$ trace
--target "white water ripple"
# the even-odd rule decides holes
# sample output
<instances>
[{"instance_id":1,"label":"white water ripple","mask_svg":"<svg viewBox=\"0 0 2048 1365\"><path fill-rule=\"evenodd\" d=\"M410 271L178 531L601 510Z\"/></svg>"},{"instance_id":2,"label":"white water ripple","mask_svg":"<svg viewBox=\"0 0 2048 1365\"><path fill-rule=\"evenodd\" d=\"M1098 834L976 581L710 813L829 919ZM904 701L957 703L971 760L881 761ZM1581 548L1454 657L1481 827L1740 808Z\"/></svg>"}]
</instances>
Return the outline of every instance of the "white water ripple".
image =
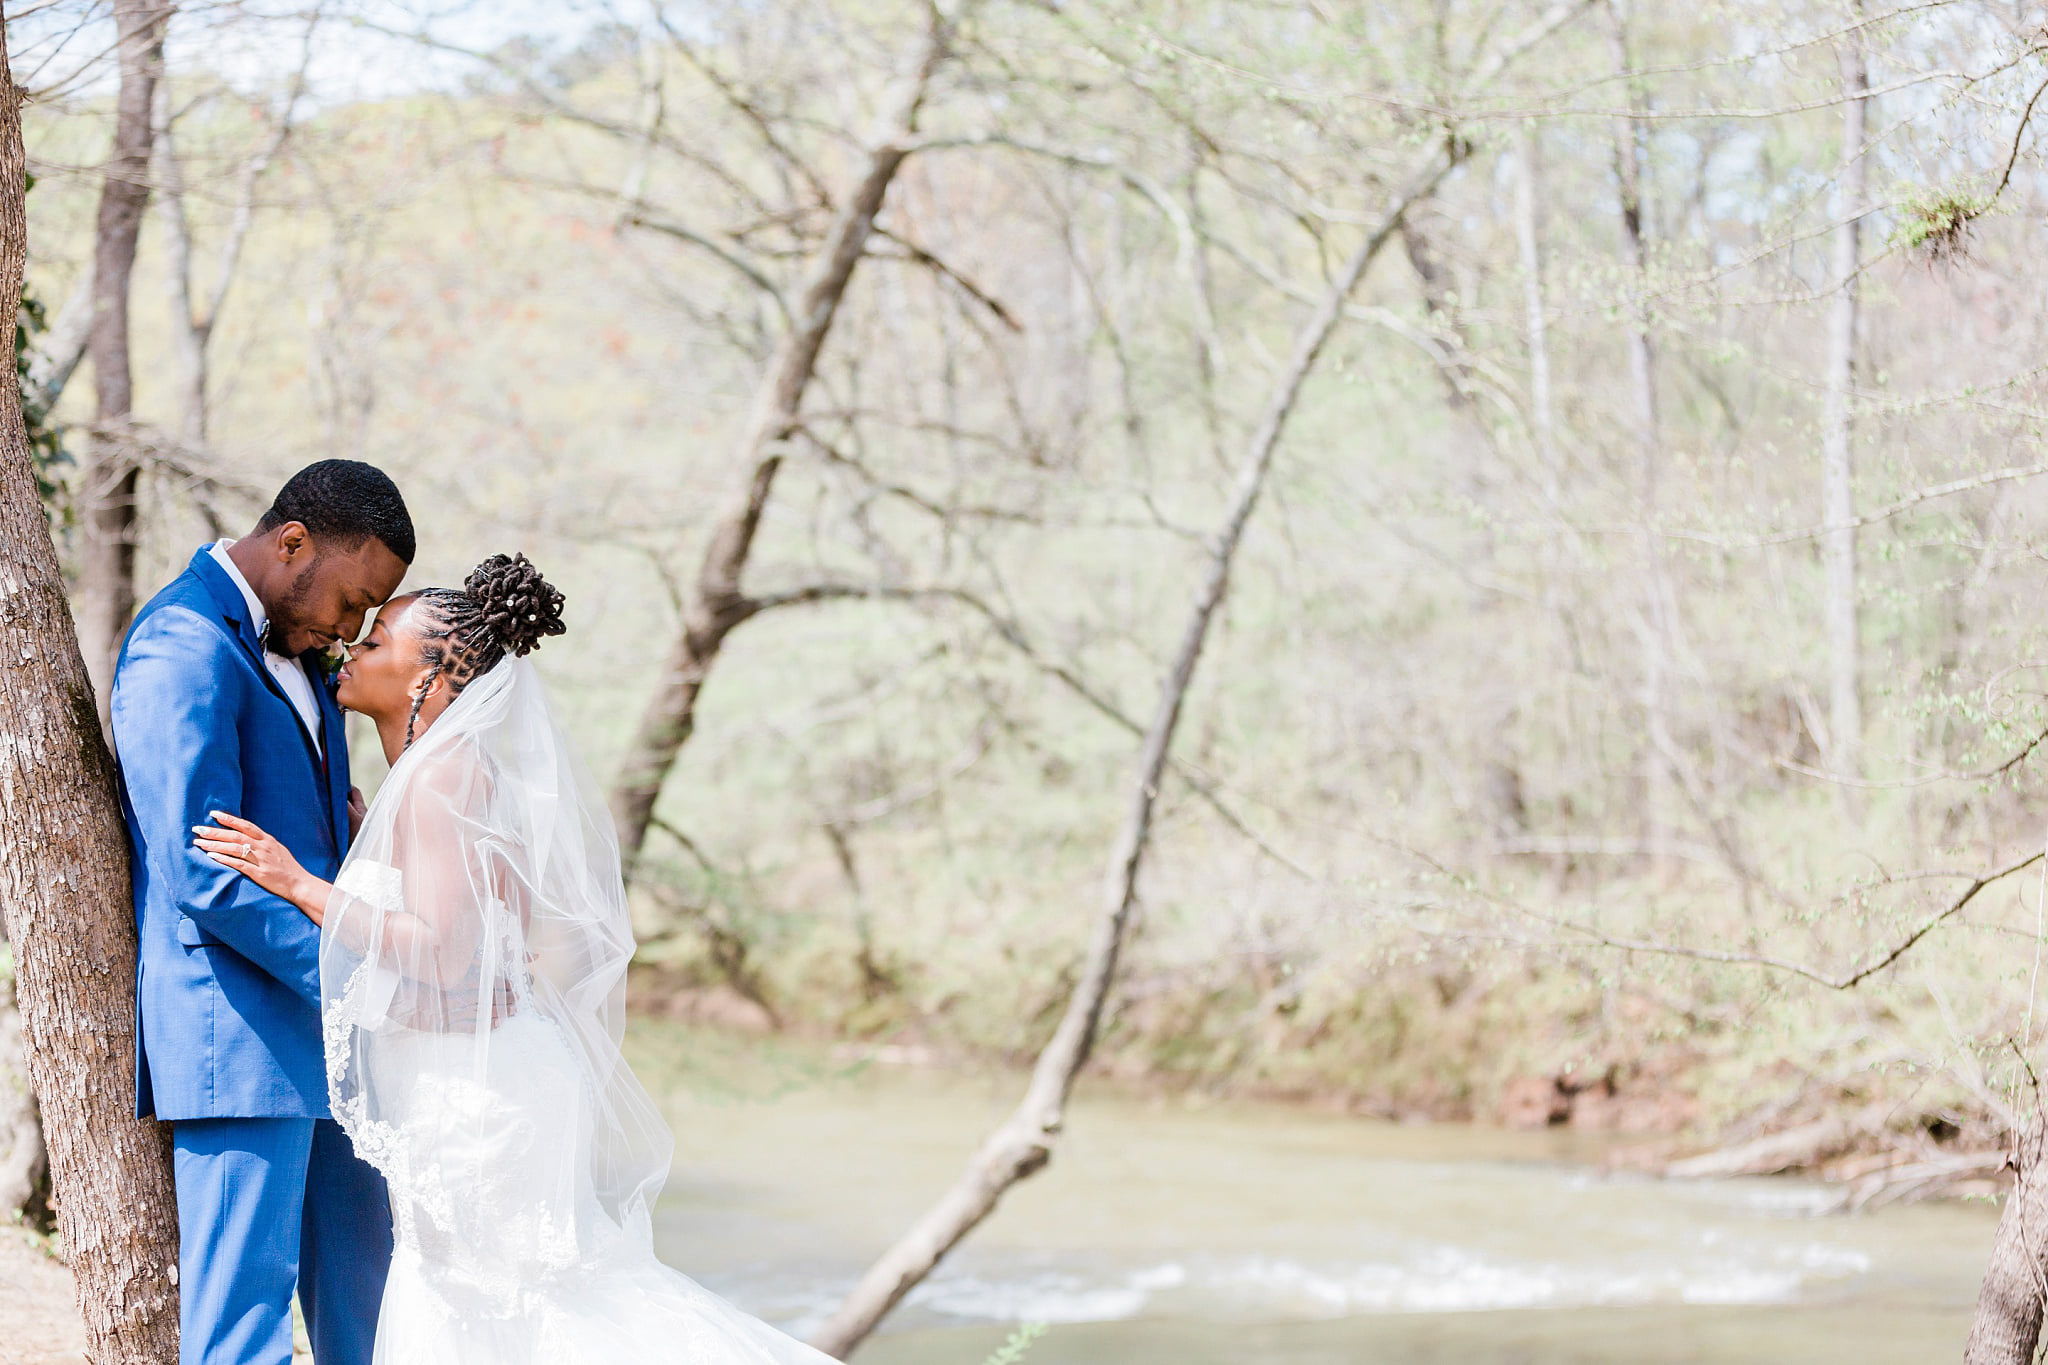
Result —
<instances>
[{"instance_id":1,"label":"white water ripple","mask_svg":"<svg viewBox=\"0 0 2048 1365\"><path fill-rule=\"evenodd\" d=\"M1341 1263L1311 1263L1282 1256L1202 1257L1160 1262L1117 1274L1089 1274L1076 1269L944 1270L914 1291L907 1302L932 1315L966 1321L1071 1323L1127 1320L1157 1314L1334 1317L1366 1313L1442 1313L1516 1309L1657 1305L1754 1305L1793 1301L1808 1284L1844 1279L1870 1270L1871 1260L1859 1250L1820 1241L1763 1247L1693 1248L1661 1263L1512 1261L1443 1245L1415 1247L1398 1257Z\"/></svg>"}]
</instances>

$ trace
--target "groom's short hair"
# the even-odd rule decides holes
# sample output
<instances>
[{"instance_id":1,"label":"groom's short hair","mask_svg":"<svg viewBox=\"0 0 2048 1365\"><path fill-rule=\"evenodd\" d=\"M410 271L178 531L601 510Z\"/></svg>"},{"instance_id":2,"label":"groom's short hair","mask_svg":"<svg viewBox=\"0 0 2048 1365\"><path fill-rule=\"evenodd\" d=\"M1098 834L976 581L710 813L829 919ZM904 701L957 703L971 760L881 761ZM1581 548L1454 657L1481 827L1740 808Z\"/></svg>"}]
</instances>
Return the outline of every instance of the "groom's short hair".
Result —
<instances>
[{"instance_id":1,"label":"groom's short hair","mask_svg":"<svg viewBox=\"0 0 2048 1365\"><path fill-rule=\"evenodd\" d=\"M332 459L317 462L300 470L285 483L258 524L257 533L268 532L288 522L301 522L314 537L337 540L354 548L370 537L378 538L399 560L410 566L416 554L416 539L412 520L397 486L380 468L359 461Z\"/></svg>"}]
</instances>

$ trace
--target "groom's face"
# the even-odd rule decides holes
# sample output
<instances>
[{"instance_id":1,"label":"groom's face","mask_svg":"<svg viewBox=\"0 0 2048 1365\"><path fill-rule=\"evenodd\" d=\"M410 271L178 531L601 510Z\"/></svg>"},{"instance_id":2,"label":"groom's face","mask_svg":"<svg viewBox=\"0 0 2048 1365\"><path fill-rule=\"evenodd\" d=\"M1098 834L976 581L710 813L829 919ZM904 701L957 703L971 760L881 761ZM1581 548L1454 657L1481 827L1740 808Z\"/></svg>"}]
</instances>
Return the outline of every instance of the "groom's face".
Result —
<instances>
[{"instance_id":1,"label":"groom's face","mask_svg":"<svg viewBox=\"0 0 2048 1365\"><path fill-rule=\"evenodd\" d=\"M394 594L408 567L383 542L372 535L354 546L331 540L325 542L302 531L295 546L288 525L283 547L288 553L283 600L268 604L271 621L269 645L273 651L293 656L359 637L368 614Z\"/></svg>"}]
</instances>

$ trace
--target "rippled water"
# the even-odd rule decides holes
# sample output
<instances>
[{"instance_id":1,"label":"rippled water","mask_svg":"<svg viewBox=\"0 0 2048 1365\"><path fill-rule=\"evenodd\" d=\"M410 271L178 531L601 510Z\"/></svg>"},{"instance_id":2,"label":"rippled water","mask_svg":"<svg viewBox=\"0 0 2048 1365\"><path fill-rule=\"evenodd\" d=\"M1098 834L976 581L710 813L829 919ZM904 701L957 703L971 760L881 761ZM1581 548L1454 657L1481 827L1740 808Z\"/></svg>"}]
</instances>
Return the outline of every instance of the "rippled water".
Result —
<instances>
[{"instance_id":1,"label":"rippled water","mask_svg":"<svg viewBox=\"0 0 2048 1365\"><path fill-rule=\"evenodd\" d=\"M977 1364L1015 1322L1049 1323L1031 1365L1262 1362L1924 1360L1958 1355L1994 1217L1986 1207L1913 1207L1854 1218L1830 1213L1831 1192L1790 1180L1675 1184L1593 1172L1594 1149L1568 1135L1385 1125L1273 1106L1149 1103L1085 1089L1052 1167L1013 1191L995 1217L899 1310L859 1359L879 1365ZM665 1256L708 1285L799 1332L833 1306L871 1255L927 1205L1020 1091L1017 1077L949 1077L831 1058L822 1052L637 1023L636 1060L667 1100L680 1148L658 1229Z\"/></svg>"}]
</instances>

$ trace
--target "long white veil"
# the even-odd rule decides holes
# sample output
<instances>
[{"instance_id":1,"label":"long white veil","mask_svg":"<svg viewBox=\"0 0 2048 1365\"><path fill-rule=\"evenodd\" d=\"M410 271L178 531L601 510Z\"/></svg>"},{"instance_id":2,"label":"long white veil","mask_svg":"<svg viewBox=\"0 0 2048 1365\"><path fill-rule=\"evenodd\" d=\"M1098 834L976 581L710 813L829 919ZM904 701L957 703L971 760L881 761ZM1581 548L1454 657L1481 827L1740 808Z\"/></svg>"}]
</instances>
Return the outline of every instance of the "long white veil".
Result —
<instances>
[{"instance_id":1,"label":"long white veil","mask_svg":"<svg viewBox=\"0 0 2048 1365\"><path fill-rule=\"evenodd\" d=\"M492 1124L491 1107L438 1102L467 1081L484 1088L512 1062L511 1047L530 1048L534 1019L550 1022L549 1068L568 1078L562 1122L576 1129L557 1156L574 1152L577 1205L590 1193L607 1219L644 1246L651 1246L650 1210L670 1165L672 1135L621 1056L626 968L634 948L613 824L594 784L567 743L531 662L510 656L470 684L394 765L347 857L326 911L321 950L323 1021L332 1112L356 1145L393 1183L394 1205L436 1192L405 1188L407 1134L430 1122L441 1149L459 1150L466 1127Z\"/></svg>"}]
</instances>

